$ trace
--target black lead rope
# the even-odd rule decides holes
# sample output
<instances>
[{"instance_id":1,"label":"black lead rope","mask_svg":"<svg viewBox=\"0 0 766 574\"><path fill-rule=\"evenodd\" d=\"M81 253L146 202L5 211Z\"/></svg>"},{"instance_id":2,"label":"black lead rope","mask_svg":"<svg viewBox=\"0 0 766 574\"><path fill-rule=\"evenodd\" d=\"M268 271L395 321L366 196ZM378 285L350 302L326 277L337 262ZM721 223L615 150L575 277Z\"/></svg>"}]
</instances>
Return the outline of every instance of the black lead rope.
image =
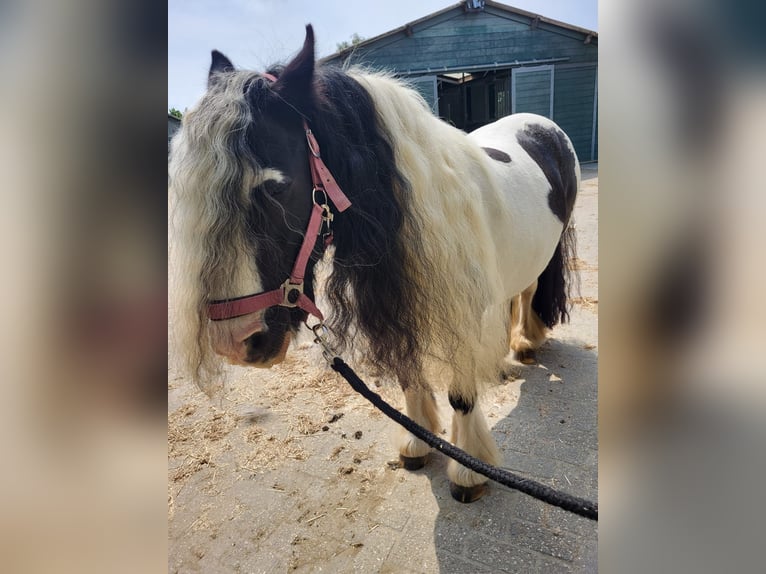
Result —
<instances>
[{"instance_id":1,"label":"black lead rope","mask_svg":"<svg viewBox=\"0 0 766 574\"><path fill-rule=\"evenodd\" d=\"M419 425L384 401L379 395L370 389L342 359L334 357L330 363L331 367L347 380L350 386L367 399L387 416L404 427L415 436L424 441L430 446L437 449L467 468L485 476L494 481L527 494L539 500L594 521L598 521L598 507L596 503L561 492L547 486L514 474L504 469L497 468L471 456L465 452Z\"/></svg>"}]
</instances>

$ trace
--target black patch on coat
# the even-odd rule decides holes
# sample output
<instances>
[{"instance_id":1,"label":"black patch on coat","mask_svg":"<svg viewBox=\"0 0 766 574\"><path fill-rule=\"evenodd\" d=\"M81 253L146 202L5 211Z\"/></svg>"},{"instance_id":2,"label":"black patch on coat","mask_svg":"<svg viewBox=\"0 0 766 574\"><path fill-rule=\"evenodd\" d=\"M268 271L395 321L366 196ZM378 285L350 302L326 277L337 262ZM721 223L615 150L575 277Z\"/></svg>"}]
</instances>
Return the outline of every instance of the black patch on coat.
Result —
<instances>
[{"instance_id":1,"label":"black patch on coat","mask_svg":"<svg viewBox=\"0 0 766 574\"><path fill-rule=\"evenodd\" d=\"M540 167L545 175L551 187L548 197L549 208L566 226L572 213L577 193L577 179L575 170L576 158L573 152L569 148L566 137L562 131L556 127L531 124L517 134L517 141L521 146Z\"/></svg>"},{"instance_id":2,"label":"black patch on coat","mask_svg":"<svg viewBox=\"0 0 766 574\"><path fill-rule=\"evenodd\" d=\"M463 396L453 395L451 392L448 396L450 404L455 411L461 411L463 414L467 414L471 412L474 406L473 401L469 401L462 397Z\"/></svg>"},{"instance_id":3,"label":"black patch on coat","mask_svg":"<svg viewBox=\"0 0 766 574\"><path fill-rule=\"evenodd\" d=\"M482 148L491 159L505 163L511 163L511 158L507 153L497 149L488 147L484 147Z\"/></svg>"}]
</instances>

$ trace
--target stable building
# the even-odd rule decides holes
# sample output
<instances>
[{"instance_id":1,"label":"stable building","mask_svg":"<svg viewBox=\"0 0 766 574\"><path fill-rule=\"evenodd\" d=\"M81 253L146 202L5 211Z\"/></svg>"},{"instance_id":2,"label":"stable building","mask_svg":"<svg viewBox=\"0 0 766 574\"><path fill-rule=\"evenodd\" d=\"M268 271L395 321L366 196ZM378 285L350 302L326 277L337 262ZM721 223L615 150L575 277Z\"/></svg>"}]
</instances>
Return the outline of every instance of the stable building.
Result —
<instances>
[{"instance_id":1,"label":"stable building","mask_svg":"<svg viewBox=\"0 0 766 574\"><path fill-rule=\"evenodd\" d=\"M389 71L408 80L424 97L439 117L468 132L511 113L532 112L553 119L570 137L581 162L598 161L597 119L598 33L489 0L466 0L376 37L359 43L324 59L326 63L345 65L361 64Z\"/></svg>"}]
</instances>

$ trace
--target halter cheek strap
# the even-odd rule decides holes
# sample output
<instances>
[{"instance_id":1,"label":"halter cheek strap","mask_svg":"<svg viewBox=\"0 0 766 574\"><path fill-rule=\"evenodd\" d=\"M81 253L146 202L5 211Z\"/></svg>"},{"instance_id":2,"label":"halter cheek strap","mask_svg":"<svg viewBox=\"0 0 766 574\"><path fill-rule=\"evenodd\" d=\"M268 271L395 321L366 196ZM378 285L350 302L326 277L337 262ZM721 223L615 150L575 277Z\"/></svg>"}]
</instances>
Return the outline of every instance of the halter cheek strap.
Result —
<instances>
[{"instance_id":1,"label":"halter cheek strap","mask_svg":"<svg viewBox=\"0 0 766 574\"><path fill-rule=\"evenodd\" d=\"M352 204L339 186L321 158L319 146L305 119L303 123L309 150L309 160L313 186L312 193L313 206L303 241L289 278L278 289L233 300L211 302L207 307L208 317L213 321L229 319L275 306L298 307L322 321L324 317L313 301L303 292L305 274L309 259L324 222L328 231L325 235L331 242L330 226L334 215L326 201L331 201L339 212L345 211ZM278 80L269 74L262 75L274 83Z\"/></svg>"},{"instance_id":2,"label":"halter cheek strap","mask_svg":"<svg viewBox=\"0 0 766 574\"><path fill-rule=\"evenodd\" d=\"M325 192L340 213L344 211L351 206L351 203L342 191L331 173L322 160L319 151L319 146L305 119L304 118L303 124L306 135L310 153L309 158L314 191L321 190Z\"/></svg>"}]
</instances>

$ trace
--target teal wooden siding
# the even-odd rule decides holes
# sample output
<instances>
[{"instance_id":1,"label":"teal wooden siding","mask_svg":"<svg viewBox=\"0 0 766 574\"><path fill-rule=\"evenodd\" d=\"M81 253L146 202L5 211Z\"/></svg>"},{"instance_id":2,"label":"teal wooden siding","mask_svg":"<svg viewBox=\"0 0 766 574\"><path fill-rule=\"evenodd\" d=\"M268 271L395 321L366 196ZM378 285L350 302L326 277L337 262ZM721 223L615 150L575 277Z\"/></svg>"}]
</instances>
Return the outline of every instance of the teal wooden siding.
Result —
<instances>
[{"instance_id":1,"label":"teal wooden siding","mask_svg":"<svg viewBox=\"0 0 766 574\"><path fill-rule=\"evenodd\" d=\"M580 161L590 161L598 158L592 156L592 150L594 122L593 114L596 89L596 66L567 67L560 65L555 68L554 87L555 94L553 119L572 140L576 152Z\"/></svg>"},{"instance_id":2,"label":"teal wooden siding","mask_svg":"<svg viewBox=\"0 0 766 574\"><path fill-rule=\"evenodd\" d=\"M405 29L389 33L356 46L354 50L330 57L324 61L345 64L358 63L390 71L415 81L421 76L438 77L438 96L435 102L426 81L417 86L435 112L454 125L467 131L515 111L527 111L553 118L570 137L581 161L597 160L598 143L594 139L594 112L598 51L598 38L586 31L539 20L510 8L488 2L482 11L466 12L459 6L411 24ZM514 70L548 65L553 72L515 73L515 91L511 79ZM456 72L467 74L456 83L454 75L448 78L443 75ZM552 94L550 79L553 73Z\"/></svg>"},{"instance_id":3,"label":"teal wooden siding","mask_svg":"<svg viewBox=\"0 0 766 574\"><path fill-rule=\"evenodd\" d=\"M434 113L438 114L438 104L437 81L436 76L422 76L424 77L410 78L408 79L408 83L419 92Z\"/></svg>"},{"instance_id":4,"label":"teal wooden siding","mask_svg":"<svg viewBox=\"0 0 766 574\"><path fill-rule=\"evenodd\" d=\"M554 70L553 66L521 68L513 69L512 91L511 96L513 113L520 113L524 112L538 114L552 119L552 99L554 94L551 89Z\"/></svg>"},{"instance_id":5,"label":"teal wooden siding","mask_svg":"<svg viewBox=\"0 0 766 574\"><path fill-rule=\"evenodd\" d=\"M384 67L403 73L431 69L436 72L441 68L448 68L556 58L566 58L571 63L595 61L597 57L597 46L593 44L583 44L583 35L541 23L535 28L530 28L529 19L522 16L514 17L487 7L482 13L463 13L460 9L449 12L413 28L412 36L408 37L403 33L392 36L365 47L359 47L353 54L351 62L379 63Z\"/></svg>"}]
</instances>

